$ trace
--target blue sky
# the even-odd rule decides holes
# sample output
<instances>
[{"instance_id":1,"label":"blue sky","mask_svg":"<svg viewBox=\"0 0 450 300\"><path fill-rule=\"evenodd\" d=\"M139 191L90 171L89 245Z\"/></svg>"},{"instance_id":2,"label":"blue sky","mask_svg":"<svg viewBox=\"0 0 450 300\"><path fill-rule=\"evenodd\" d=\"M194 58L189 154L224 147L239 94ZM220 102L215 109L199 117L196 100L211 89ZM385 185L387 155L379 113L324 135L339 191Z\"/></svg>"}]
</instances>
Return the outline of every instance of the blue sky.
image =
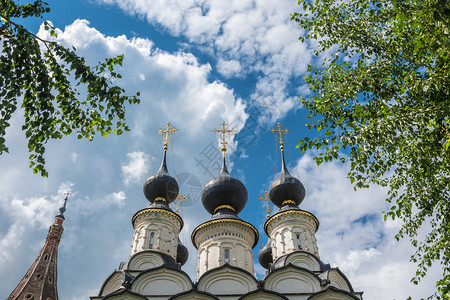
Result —
<instances>
[{"instance_id":1,"label":"blue sky","mask_svg":"<svg viewBox=\"0 0 450 300\"><path fill-rule=\"evenodd\" d=\"M196 252L190 241L190 234L197 225L209 218L199 199L199 189L218 172L219 159L216 136L210 131L224 121L231 124L238 132L230 142L229 165L233 175L243 181L249 191L249 200L240 217L256 226L260 232L261 238L255 250L255 269L260 279L265 271L257 265L257 253L267 240L262 228L266 218L263 204L258 199L269 186L279 168L280 160L274 136L269 130L279 121L290 130L286 155L289 170L303 182L308 193L301 207L314 213L321 223L316 236L322 261L343 270L356 291L364 291L364 299L402 299L410 295L419 298L431 294L440 270L435 267L417 288L408 282L416 270L408 259L414 250L407 241L395 242L393 237L401 225L397 222L383 222L381 212L388 207L384 200L386 191L376 187L355 193L346 176L346 166L333 162L317 167L312 160L313 152L303 154L294 148L299 138L315 135L304 127L307 114L297 100L299 96L308 96L308 88L302 83L308 63L320 62L322 58L313 56L314 44L301 44L297 37L302 33L290 19L290 14L298 9L296 1L212 0L193 1L113 0L50 1L51 13L45 16L58 28L59 41L67 46L74 45L91 65L107 57L124 54L123 77L118 83L130 94L141 91L141 105L128 107L127 118L131 131L119 137L95 137L93 142L81 141L72 136L48 144L46 153L48 178L40 178L28 169L26 141L20 129L22 120L19 112L13 118L6 138L11 152L0 157L0 275L2 279L0 298L6 298L34 260L43 244L48 227L62 202L66 191L71 190L59 255L58 288L61 299L83 299L96 294L106 277L129 256L132 233L131 218L135 212L149 205L141 190L146 178L158 169L162 153L161 139L156 131L169 121L179 129L169 149L168 164L171 173L178 178L183 193L191 195L180 212L186 223L180 239L190 250L190 257L183 269L194 279L196 270ZM44 38L49 34L39 29L40 22L28 22L31 29Z\"/></svg>"}]
</instances>

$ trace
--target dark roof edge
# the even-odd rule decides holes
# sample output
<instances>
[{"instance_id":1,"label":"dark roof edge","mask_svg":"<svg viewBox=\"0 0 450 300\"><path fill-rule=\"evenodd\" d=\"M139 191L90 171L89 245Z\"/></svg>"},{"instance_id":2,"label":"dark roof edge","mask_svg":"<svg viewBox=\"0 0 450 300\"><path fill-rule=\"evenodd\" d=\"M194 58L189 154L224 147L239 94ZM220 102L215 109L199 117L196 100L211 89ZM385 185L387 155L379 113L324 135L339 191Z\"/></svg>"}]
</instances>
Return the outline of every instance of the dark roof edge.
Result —
<instances>
[{"instance_id":1,"label":"dark roof edge","mask_svg":"<svg viewBox=\"0 0 450 300\"><path fill-rule=\"evenodd\" d=\"M103 297L100 299L102 300L110 298L116 296L126 293L130 293L128 294L135 296L140 297L145 300L149 300L146 297L138 293L130 291L130 290L123 288L119 290L118 290Z\"/></svg>"},{"instance_id":2,"label":"dark roof edge","mask_svg":"<svg viewBox=\"0 0 450 300\"><path fill-rule=\"evenodd\" d=\"M341 289L337 288L333 286L330 286L324 290L318 292L314 294L307 298L307 300L313 300L314 297L321 294L329 292L330 290L338 293L342 293L347 295L351 297L356 300L360 300L360 299L351 293Z\"/></svg>"},{"instance_id":3,"label":"dark roof edge","mask_svg":"<svg viewBox=\"0 0 450 300\"><path fill-rule=\"evenodd\" d=\"M282 294L275 291L273 291L267 290L261 287L257 289L241 296L238 300L241 300L248 296L253 295L251 294L256 294L260 292L263 292L269 294L275 295L280 297L286 300L288 300L288 298L283 295Z\"/></svg>"},{"instance_id":4,"label":"dark roof edge","mask_svg":"<svg viewBox=\"0 0 450 300\"><path fill-rule=\"evenodd\" d=\"M193 289L183 292L179 293L170 297L168 300L171 300L176 298L177 297L190 294L191 293L196 293L209 296L215 299L219 300L220 299L216 296L210 293L204 291L200 291L194 288L191 288Z\"/></svg>"}]
</instances>

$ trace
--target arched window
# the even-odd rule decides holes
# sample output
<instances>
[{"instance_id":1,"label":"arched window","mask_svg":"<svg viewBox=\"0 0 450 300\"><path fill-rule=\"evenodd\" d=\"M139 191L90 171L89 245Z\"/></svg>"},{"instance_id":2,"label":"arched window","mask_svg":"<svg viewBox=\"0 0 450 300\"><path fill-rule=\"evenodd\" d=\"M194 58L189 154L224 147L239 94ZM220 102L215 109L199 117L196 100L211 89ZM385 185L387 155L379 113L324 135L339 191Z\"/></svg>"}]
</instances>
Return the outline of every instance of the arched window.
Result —
<instances>
[{"instance_id":1,"label":"arched window","mask_svg":"<svg viewBox=\"0 0 450 300\"><path fill-rule=\"evenodd\" d=\"M302 249L301 244L300 238L300 234L296 234L297 244L298 249Z\"/></svg>"},{"instance_id":2,"label":"arched window","mask_svg":"<svg viewBox=\"0 0 450 300\"><path fill-rule=\"evenodd\" d=\"M154 244L154 232L151 232L150 236L149 245L149 249L152 249Z\"/></svg>"},{"instance_id":3,"label":"arched window","mask_svg":"<svg viewBox=\"0 0 450 300\"><path fill-rule=\"evenodd\" d=\"M229 249L225 249L224 252L224 262L226 263L230 263L230 251Z\"/></svg>"}]
</instances>

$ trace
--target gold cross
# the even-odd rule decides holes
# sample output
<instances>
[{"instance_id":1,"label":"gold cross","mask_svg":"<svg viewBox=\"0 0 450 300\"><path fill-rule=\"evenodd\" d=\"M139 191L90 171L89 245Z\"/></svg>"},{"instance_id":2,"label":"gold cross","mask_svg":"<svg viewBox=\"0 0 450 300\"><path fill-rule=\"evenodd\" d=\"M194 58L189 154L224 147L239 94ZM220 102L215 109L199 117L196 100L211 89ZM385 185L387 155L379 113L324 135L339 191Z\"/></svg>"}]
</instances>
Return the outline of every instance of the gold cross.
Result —
<instances>
[{"instance_id":1,"label":"gold cross","mask_svg":"<svg viewBox=\"0 0 450 300\"><path fill-rule=\"evenodd\" d=\"M266 190L263 195L265 196L263 198L262 196L258 198L260 200L264 202L262 203L264 203L266 207L267 217L268 219L270 216L270 210L268 202L269 200L268 196L268 192Z\"/></svg>"},{"instance_id":2,"label":"gold cross","mask_svg":"<svg viewBox=\"0 0 450 300\"><path fill-rule=\"evenodd\" d=\"M187 198L186 196L181 193L180 192L176 199L176 209L175 209L177 214L178 214L180 203L181 205L181 202L186 200Z\"/></svg>"},{"instance_id":3,"label":"gold cross","mask_svg":"<svg viewBox=\"0 0 450 300\"><path fill-rule=\"evenodd\" d=\"M287 129L282 129L283 126L278 122L276 126L270 130L277 135L278 132L279 136L280 150L282 150L284 149L284 145L283 136L284 136L290 131ZM276 128L278 129L275 129Z\"/></svg>"},{"instance_id":4,"label":"gold cross","mask_svg":"<svg viewBox=\"0 0 450 300\"><path fill-rule=\"evenodd\" d=\"M223 152L223 156L225 156L225 152L227 151L226 143L227 145L226 138L226 134L229 133L235 133L236 131L236 130L232 128L230 129L226 129L227 124L223 121L221 129L216 129L212 130L214 133L223 135L222 136L222 140L220 143L222 144L221 151Z\"/></svg>"},{"instance_id":5,"label":"gold cross","mask_svg":"<svg viewBox=\"0 0 450 300\"><path fill-rule=\"evenodd\" d=\"M165 129L160 129L156 132L162 135L164 139L164 149L165 151L169 149L168 148L169 139L172 135L174 133L178 130L168 122L165 126Z\"/></svg>"}]
</instances>

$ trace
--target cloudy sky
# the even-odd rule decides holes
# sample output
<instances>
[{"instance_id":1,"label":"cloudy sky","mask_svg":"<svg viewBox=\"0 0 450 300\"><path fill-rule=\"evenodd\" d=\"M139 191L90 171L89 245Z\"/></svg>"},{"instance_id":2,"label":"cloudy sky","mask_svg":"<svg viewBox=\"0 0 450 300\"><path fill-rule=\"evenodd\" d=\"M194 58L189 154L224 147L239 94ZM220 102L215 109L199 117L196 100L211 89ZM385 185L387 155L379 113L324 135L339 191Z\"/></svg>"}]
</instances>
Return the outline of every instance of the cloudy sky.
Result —
<instances>
[{"instance_id":1,"label":"cloudy sky","mask_svg":"<svg viewBox=\"0 0 450 300\"><path fill-rule=\"evenodd\" d=\"M302 154L294 147L300 138L315 135L305 129L306 113L297 100L299 96L308 96L308 88L303 84L307 63L317 63L322 58L313 56L314 44L302 44L297 39L302 33L290 19L290 13L297 11L296 1L242 0L227 1L211 0L74 0L50 2L52 12L46 16L58 29L59 41L67 46L72 45L91 65L107 57L125 54L121 79L118 83L130 94L141 91L141 104L127 108L127 118L131 131L119 137L95 137L92 142L81 141L72 136L48 144L46 151L48 179L35 175L28 169L26 140L21 130L23 120L19 112L14 116L6 138L11 152L0 157L0 276L0 298L6 298L29 268L42 246L48 229L67 191L71 192L66 214L65 229L59 249L58 289L61 299L84 299L97 294L102 283L120 263L128 258L133 231L131 221L132 214L148 205L141 189L146 178L157 171L162 156L162 142L156 131L169 121L179 129L169 149L168 162L170 172L177 177L182 192L188 196L181 211L186 224L180 238L190 251L190 257L183 269L195 279L196 253L190 241L190 234L195 227L209 217L200 202L200 191L207 181L217 175L220 162L216 138L211 131L224 120L239 132L230 143L229 165L233 175L243 181L249 191L249 201L240 216L260 229L261 238L254 252L256 274L260 279L265 272L257 263L257 253L267 240L262 230L265 219L264 206L258 199L269 186L279 168L280 161L274 136L269 130L279 121L290 130L286 156L291 173L299 177L307 189L307 196L301 207L314 213L321 223L317 236L321 260L344 271L356 291L364 291L365 300L419 298L431 294L440 269L435 266L418 287L408 283L416 269L408 260L414 250L407 241L396 242L393 237L401 224L392 221L384 222L381 212L389 207L384 201L386 190L376 188L355 192L346 177L347 167L336 162L317 167L312 160L314 153ZM33 31L47 38L47 33L40 28L40 21L27 24Z\"/></svg>"}]
</instances>

